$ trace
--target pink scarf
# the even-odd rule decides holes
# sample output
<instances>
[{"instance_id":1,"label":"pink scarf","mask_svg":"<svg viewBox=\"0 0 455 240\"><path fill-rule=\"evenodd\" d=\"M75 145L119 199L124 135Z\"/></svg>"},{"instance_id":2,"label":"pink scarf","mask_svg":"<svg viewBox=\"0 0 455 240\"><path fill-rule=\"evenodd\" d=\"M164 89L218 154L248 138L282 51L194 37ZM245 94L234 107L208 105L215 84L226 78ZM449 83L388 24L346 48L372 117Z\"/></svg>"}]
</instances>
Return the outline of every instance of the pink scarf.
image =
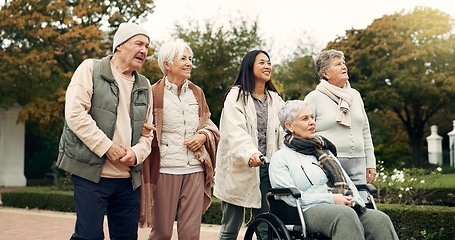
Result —
<instances>
[{"instance_id":1,"label":"pink scarf","mask_svg":"<svg viewBox=\"0 0 455 240\"><path fill-rule=\"evenodd\" d=\"M316 86L316 90L317 90L325 94L334 101L338 104L338 108L337 112L336 121L339 124L343 126L350 127L351 125L350 107L352 103L353 96L349 81L348 80L342 88L335 86L331 84L325 80L321 80L320 83Z\"/></svg>"}]
</instances>

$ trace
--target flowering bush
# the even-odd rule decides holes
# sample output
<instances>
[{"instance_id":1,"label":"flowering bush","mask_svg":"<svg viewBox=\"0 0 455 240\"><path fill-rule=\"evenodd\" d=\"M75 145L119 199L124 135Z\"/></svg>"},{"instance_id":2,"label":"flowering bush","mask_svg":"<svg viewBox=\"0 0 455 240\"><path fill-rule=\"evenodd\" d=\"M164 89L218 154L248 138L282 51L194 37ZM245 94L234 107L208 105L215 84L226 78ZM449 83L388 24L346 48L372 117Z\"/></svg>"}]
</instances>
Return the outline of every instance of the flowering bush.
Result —
<instances>
[{"instance_id":1,"label":"flowering bush","mask_svg":"<svg viewBox=\"0 0 455 240\"><path fill-rule=\"evenodd\" d=\"M378 161L377 169L378 175L377 179L374 184L378 190L377 197L377 202L389 204L391 203L400 204L415 205L417 201L418 203L425 202L426 197L431 194L434 189L426 187L427 183L434 181L437 177L441 175L442 168L438 167L434 170L428 170L416 168L408 169L404 168L401 170L394 169L391 171L387 171L383 166L383 161ZM425 192L420 190L425 189Z\"/></svg>"}]
</instances>

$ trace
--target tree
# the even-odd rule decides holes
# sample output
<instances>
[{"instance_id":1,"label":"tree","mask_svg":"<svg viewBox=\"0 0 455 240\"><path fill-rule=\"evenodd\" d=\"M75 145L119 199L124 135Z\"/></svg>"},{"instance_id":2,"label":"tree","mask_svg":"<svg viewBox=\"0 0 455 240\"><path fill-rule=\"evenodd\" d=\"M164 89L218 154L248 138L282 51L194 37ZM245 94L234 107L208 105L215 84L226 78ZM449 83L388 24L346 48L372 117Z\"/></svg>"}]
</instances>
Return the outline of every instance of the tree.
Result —
<instances>
[{"instance_id":1,"label":"tree","mask_svg":"<svg viewBox=\"0 0 455 240\"><path fill-rule=\"evenodd\" d=\"M19 119L26 122L33 121L38 123L37 127L44 130L59 131L61 127L65 90L69 82L72 73L83 60L92 57L101 57L110 52L112 30L116 29L121 22L130 21L134 22L152 12L154 7L152 0L107 1L72 0L17 0L8 2L0 9L0 33L1 45L0 58L1 62L0 69L0 107L7 109L17 102L24 107Z\"/></svg>"},{"instance_id":2,"label":"tree","mask_svg":"<svg viewBox=\"0 0 455 240\"><path fill-rule=\"evenodd\" d=\"M307 94L314 89L319 82L319 77L315 69L314 64L313 55L315 55L316 46L309 37L305 34L302 39L307 37L306 41L301 40L298 48L292 56L275 67L275 78L281 90L280 92L281 96L284 100L297 99L304 99Z\"/></svg>"},{"instance_id":3,"label":"tree","mask_svg":"<svg viewBox=\"0 0 455 240\"><path fill-rule=\"evenodd\" d=\"M366 108L370 111L374 109L395 114L406 128L413 154L414 166L419 167L423 166L422 150L426 125L437 113L445 109L451 112L452 100L455 94L455 58L453 57L455 49L455 38L453 34L453 18L440 11L427 8L416 8L413 12L388 15L376 20L364 30L357 30L353 29L346 32L346 37L341 37L328 44L327 48L341 50L345 53L350 75L350 80L353 84L363 95Z\"/></svg>"},{"instance_id":4,"label":"tree","mask_svg":"<svg viewBox=\"0 0 455 240\"><path fill-rule=\"evenodd\" d=\"M51 170L52 162L56 159L59 135L62 128L65 97L65 90L70 81L73 72L82 61L88 58L101 58L111 51L112 34L119 24L126 21L135 22L151 13L154 7L153 0L104 1L78 0L16 0L10 1L0 8L0 37L1 41L0 62L0 107L7 109L17 102L24 107L19 120L26 123L25 153L25 171L27 178L38 178ZM153 60L148 66L153 67Z\"/></svg>"},{"instance_id":5,"label":"tree","mask_svg":"<svg viewBox=\"0 0 455 240\"><path fill-rule=\"evenodd\" d=\"M141 74L148 78L152 85L153 84L164 76L158 64L157 56L159 47L162 44L160 44L156 42L151 42L149 48L147 59L144 63L141 69L139 70Z\"/></svg>"},{"instance_id":6,"label":"tree","mask_svg":"<svg viewBox=\"0 0 455 240\"><path fill-rule=\"evenodd\" d=\"M203 89L212 114L213 121L218 125L222 107L222 100L228 86L230 86L234 83L237 76L242 59L246 53L256 48L260 48L262 41L258 33L257 22L253 22L250 26L246 21L241 20L239 24L231 22L229 30L222 27L216 27L216 22L206 20L205 29L200 29L197 22L193 21L189 21L191 24L187 27L177 26L175 32L175 36L184 40L192 48L194 55L193 61L194 67L191 78L192 81Z\"/></svg>"},{"instance_id":7,"label":"tree","mask_svg":"<svg viewBox=\"0 0 455 240\"><path fill-rule=\"evenodd\" d=\"M315 70L312 56L307 55L301 56L296 55L294 59L289 60L285 61L276 67L276 78L282 90L281 95L284 100L297 99L304 99L307 94L311 91L315 89L315 87L318 83L319 77Z\"/></svg>"}]
</instances>

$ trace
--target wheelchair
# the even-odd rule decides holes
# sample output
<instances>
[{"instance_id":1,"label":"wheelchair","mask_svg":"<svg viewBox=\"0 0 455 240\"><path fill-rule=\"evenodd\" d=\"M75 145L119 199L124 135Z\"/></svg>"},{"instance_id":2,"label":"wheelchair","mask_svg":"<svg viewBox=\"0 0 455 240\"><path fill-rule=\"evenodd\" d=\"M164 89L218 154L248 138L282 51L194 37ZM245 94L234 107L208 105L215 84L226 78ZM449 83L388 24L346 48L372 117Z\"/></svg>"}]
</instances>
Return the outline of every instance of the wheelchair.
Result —
<instances>
[{"instance_id":1,"label":"wheelchair","mask_svg":"<svg viewBox=\"0 0 455 240\"><path fill-rule=\"evenodd\" d=\"M252 222L247 229L244 236L244 240L259 239L257 240L293 240L297 239L306 240L322 240L331 239L318 232L307 232L300 204L298 200L301 196L301 194L299 190L295 188L271 188L267 194L266 198L269 208L269 212L263 213L257 216ZM368 202L366 203L366 207L372 209L376 209L376 205L372 194L376 193L377 189L372 184L368 184L364 185L355 185L359 191L366 191ZM275 199L275 196L284 196L286 195L292 195L296 200L296 207L292 207L286 204L284 201ZM267 237L263 239L260 234L260 229L267 229Z\"/></svg>"}]
</instances>

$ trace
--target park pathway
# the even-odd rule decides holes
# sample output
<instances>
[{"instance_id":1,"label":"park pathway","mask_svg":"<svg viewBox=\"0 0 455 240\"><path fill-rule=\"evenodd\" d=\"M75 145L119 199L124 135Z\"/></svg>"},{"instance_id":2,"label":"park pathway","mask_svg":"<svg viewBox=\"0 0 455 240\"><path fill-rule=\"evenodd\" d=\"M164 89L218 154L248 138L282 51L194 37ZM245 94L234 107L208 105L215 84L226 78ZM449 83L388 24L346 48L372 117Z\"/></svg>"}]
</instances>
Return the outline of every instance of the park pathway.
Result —
<instances>
[{"instance_id":1,"label":"park pathway","mask_svg":"<svg viewBox=\"0 0 455 240\"><path fill-rule=\"evenodd\" d=\"M41 240L60 240L69 239L73 231L76 218L75 213L67 213L43 210L32 209L32 210L16 208L0 207L0 240L24 240L28 239ZM215 225L203 224L201 227L201 240L214 240L218 239L220 225ZM149 235L150 229L146 228L139 228L139 240L147 240ZM172 240L177 240L176 225L174 225L174 231ZM242 228L241 232L238 239L243 239L243 235L246 229ZM105 234L107 240L108 238L107 222L105 222Z\"/></svg>"}]
</instances>

